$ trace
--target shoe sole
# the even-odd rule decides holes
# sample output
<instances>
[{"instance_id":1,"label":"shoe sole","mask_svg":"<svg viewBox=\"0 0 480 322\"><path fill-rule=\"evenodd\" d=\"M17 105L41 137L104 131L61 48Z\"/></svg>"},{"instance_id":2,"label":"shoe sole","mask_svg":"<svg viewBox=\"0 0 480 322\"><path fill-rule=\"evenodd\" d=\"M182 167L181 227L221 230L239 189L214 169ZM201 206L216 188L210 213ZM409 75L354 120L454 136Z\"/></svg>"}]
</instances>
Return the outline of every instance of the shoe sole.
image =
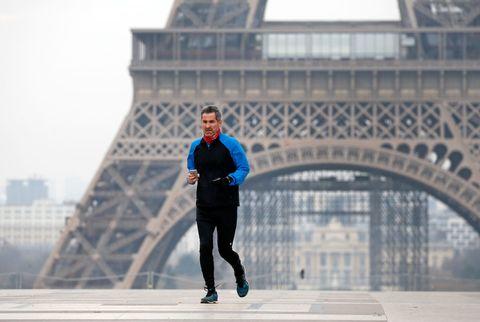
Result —
<instances>
[{"instance_id":1,"label":"shoe sole","mask_svg":"<svg viewBox=\"0 0 480 322\"><path fill-rule=\"evenodd\" d=\"M205 300L201 300L201 302L199 303L206 304L214 304L218 302L216 301L211 301Z\"/></svg>"}]
</instances>

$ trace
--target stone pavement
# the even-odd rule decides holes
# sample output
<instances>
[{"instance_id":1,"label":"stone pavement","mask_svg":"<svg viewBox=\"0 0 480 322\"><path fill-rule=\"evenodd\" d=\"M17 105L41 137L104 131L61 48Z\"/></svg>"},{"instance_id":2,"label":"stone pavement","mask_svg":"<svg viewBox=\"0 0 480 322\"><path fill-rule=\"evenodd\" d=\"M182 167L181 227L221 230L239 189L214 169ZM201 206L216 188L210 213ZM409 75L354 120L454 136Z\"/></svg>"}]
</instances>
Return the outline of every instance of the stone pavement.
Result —
<instances>
[{"instance_id":1,"label":"stone pavement","mask_svg":"<svg viewBox=\"0 0 480 322\"><path fill-rule=\"evenodd\" d=\"M199 301L204 292L200 290L0 290L0 321L161 321L165 320L188 321L330 321L391 321L395 322L424 321L432 322L453 321L480 321L480 293L411 293L342 292L259 290L254 290L245 298L238 298L234 290L219 289L219 304L200 304Z\"/></svg>"}]
</instances>

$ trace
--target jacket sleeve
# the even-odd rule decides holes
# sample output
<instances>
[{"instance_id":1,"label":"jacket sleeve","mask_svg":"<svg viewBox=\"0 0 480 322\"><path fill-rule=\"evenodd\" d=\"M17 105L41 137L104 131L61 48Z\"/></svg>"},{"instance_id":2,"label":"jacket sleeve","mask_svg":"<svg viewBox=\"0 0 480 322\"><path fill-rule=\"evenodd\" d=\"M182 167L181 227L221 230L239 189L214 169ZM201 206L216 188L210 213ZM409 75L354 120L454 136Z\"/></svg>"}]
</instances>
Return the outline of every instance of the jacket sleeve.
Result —
<instances>
[{"instance_id":1,"label":"jacket sleeve","mask_svg":"<svg viewBox=\"0 0 480 322\"><path fill-rule=\"evenodd\" d=\"M187 159L187 169L190 170L196 169L195 165L194 154L195 149L198 145L201 142L198 140L196 140L191 144Z\"/></svg>"},{"instance_id":2,"label":"jacket sleeve","mask_svg":"<svg viewBox=\"0 0 480 322\"><path fill-rule=\"evenodd\" d=\"M232 138L231 152L232 158L234 162L236 167L236 171L228 175L234 180L230 184L230 186L242 184L246 178L250 170L249 164L245 153L241 145L237 140Z\"/></svg>"}]
</instances>

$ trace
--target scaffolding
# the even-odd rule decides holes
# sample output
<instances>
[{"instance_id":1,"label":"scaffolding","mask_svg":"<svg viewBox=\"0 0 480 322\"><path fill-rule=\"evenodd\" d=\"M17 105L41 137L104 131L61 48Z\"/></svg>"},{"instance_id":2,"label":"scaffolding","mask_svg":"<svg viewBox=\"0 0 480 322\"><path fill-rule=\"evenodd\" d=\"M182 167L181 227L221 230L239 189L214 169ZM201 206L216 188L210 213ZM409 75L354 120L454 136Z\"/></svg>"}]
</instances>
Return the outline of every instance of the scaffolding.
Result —
<instances>
[{"instance_id":1,"label":"scaffolding","mask_svg":"<svg viewBox=\"0 0 480 322\"><path fill-rule=\"evenodd\" d=\"M236 240L236 246L242 254L250 275L255 277L255 287L263 289L291 289L296 287L295 282L298 272L294 264L295 259L296 233L309 225L325 226L332 218L337 218L343 225L361 227L369 236L369 289L374 290L428 290L428 210L427 194L412 187L407 184L383 177L356 173L345 176L345 172L335 172L324 178L316 178L322 171L310 171L281 176L255 183L242 192L242 206L240 207Z\"/></svg>"}]
</instances>

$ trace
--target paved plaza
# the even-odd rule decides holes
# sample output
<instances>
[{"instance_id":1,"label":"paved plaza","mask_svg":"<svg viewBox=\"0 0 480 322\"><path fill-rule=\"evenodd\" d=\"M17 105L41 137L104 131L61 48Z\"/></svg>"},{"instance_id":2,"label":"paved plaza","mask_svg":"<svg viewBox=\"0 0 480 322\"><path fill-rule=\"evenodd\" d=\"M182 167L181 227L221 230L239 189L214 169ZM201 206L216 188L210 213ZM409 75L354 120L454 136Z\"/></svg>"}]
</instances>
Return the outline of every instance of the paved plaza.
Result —
<instances>
[{"instance_id":1,"label":"paved plaza","mask_svg":"<svg viewBox=\"0 0 480 322\"><path fill-rule=\"evenodd\" d=\"M204 292L200 290L0 290L0 321L162 321L166 320L187 321L324 321L391 321L396 322L419 321L480 321L480 293L429 293L419 292L411 293L403 292L399 293L294 291L275 291L253 290L245 299L238 298L234 290L219 289L219 302L215 304L200 304L199 300Z\"/></svg>"}]
</instances>

